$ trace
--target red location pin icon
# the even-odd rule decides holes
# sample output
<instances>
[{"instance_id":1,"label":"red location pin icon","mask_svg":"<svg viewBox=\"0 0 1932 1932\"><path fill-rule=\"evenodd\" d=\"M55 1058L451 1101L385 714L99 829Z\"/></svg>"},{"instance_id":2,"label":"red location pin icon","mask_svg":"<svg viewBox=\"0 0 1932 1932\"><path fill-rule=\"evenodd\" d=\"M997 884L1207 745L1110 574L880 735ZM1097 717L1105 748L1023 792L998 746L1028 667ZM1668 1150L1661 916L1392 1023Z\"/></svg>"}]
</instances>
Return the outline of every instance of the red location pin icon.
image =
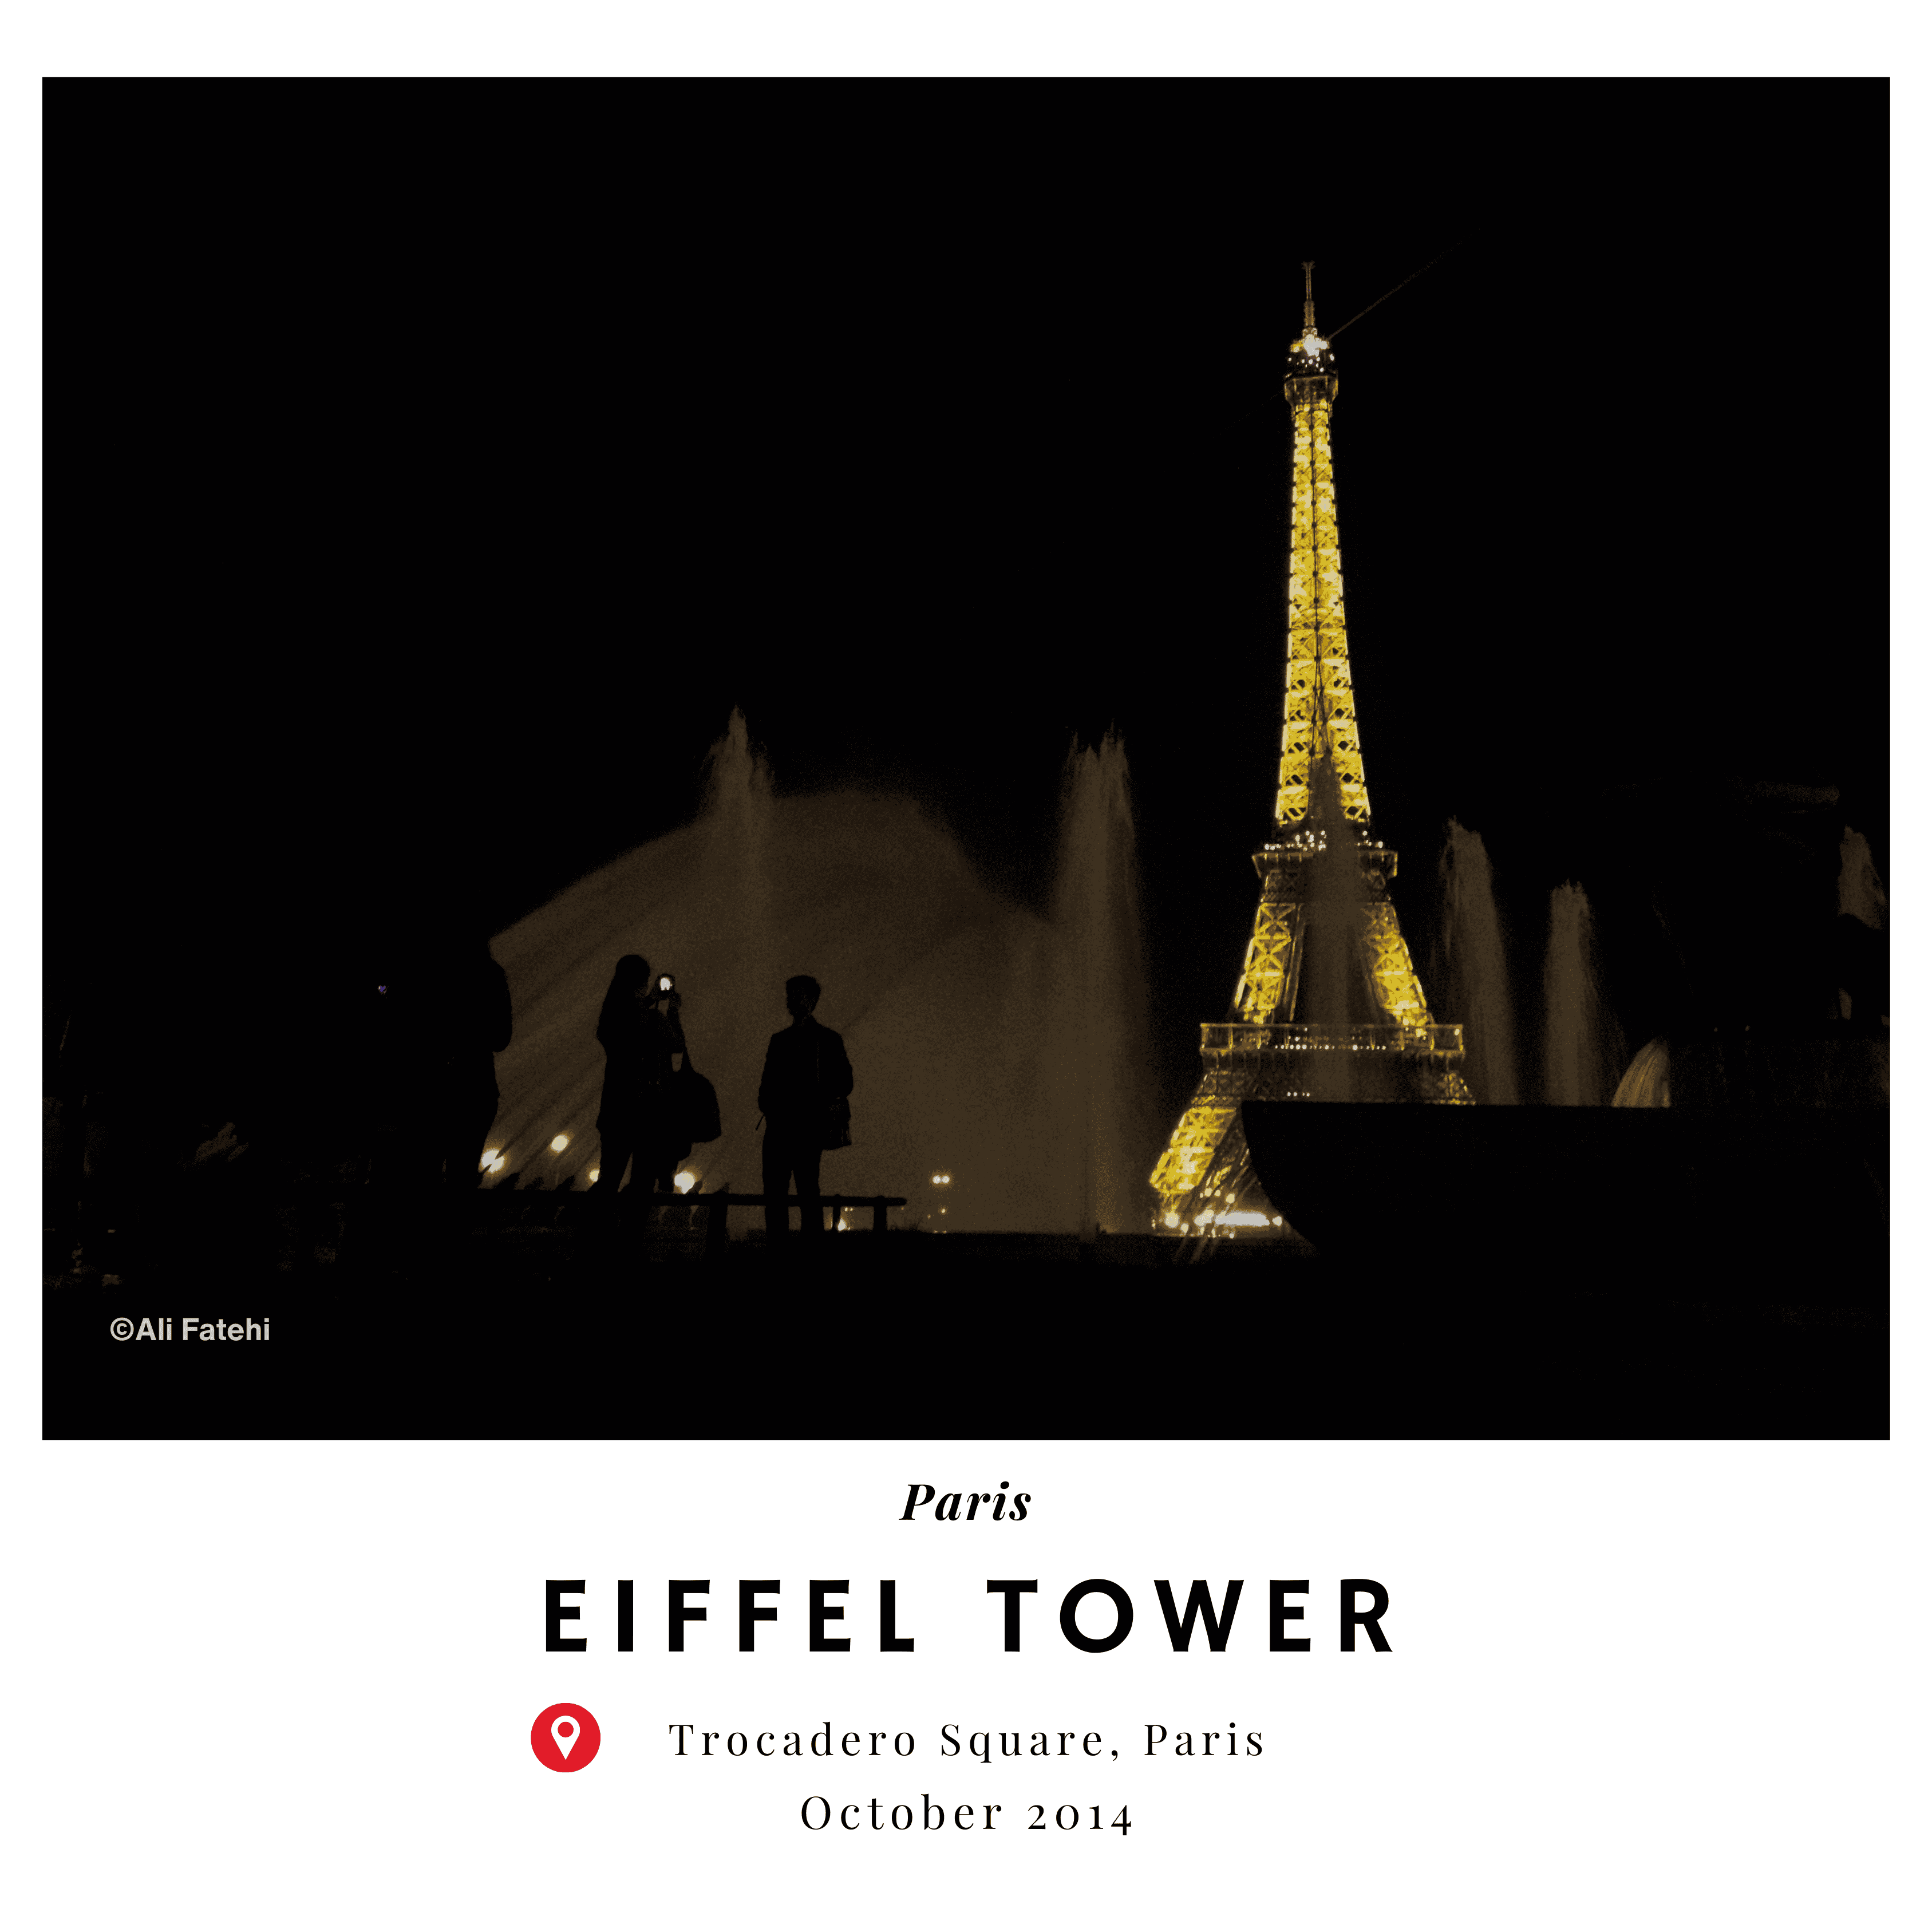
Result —
<instances>
[{"instance_id":1,"label":"red location pin icon","mask_svg":"<svg viewBox=\"0 0 1932 1932\"><path fill-rule=\"evenodd\" d=\"M561 1772L581 1770L596 1757L601 1743L601 1734L596 1719L585 1708L570 1702L550 1706L538 1714L532 1726L530 1740L534 1754L547 1768Z\"/></svg>"}]
</instances>

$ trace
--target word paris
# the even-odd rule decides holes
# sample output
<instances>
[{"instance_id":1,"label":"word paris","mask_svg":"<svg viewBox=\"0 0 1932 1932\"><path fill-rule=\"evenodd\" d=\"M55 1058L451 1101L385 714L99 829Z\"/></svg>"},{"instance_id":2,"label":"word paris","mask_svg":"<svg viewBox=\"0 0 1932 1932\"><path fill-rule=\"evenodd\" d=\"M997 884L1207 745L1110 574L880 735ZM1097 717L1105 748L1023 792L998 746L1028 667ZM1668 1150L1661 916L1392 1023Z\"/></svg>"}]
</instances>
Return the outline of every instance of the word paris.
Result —
<instances>
[{"instance_id":1,"label":"word paris","mask_svg":"<svg viewBox=\"0 0 1932 1932\"><path fill-rule=\"evenodd\" d=\"M1061 1598L1058 1618L1061 1634L1070 1645L1090 1654L1112 1651L1126 1642L1135 1624L1135 1607L1126 1591L1111 1580L1095 1577L1074 1585ZM1191 1584L1184 1610L1178 1610L1170 1582L1159 1580L1153 1585L1172 1649L1189 1651L1198 1620L1211 1652L1226 1649L1244 1586L1238 1579L1227 1583L1217 1610L1204 1580ZM1338 1584L1339 1648L1353 1652L1358 1630L1366 1630L1373 1651L1386 1652L1392 1648L1381 1626L1390 1605L1388 1590L1372 1578L1348 1578ZM846 1606L832 1600L850 1593L848 1580L812 1580L806 1586L807 1648L812 1652L850 1652L850 1636L827 1634L827 1625L846 1621ZM1306 1579L1270 1580L1266 1624L1270 1652L1310 1651L1310 1637L1288 1634L1288 1625L1304 1621L1304 1607L1289 1598L1310 1594ZM688 1626L711 1622L709 1580L672 1579L668 1581L667 1637L670 1652L685 1652ZM587 1636L564 1635L564 1624L583 1620L582 1608L563 1599L587 1593L581 1579L546 1581L546 1651L580 1652L590 1648ZM780 1622L778 1605L760 1600L783 1594L779 1579L740 1580L736 1586L737 1649L754 1651L758 1624ZM997 1616L1006 1652L1022 1649L1022 1599L1039 1593L1037 1580L988 1580L986 1593L1004 1599L1000 1611L988 1613L988 1629ZM878 1585L878 1648L884 1652L912 1652L914 1637L899 1634L896 1581L884 1579ZM632 1581L622 1579L616 1590L616 1648L622 1653L634 1648L634 1600ZM1110 1629L1082 1628L1080 1612L1091 1599L1089 1624L1112 1621Z\"/></svg>"},{"instance_id":2,"label":"word paris","mask_svg":"<svg viewBox=\"0 0 1932 1932\"><path fill-rule=\"evenodd\" d=\"M1027 1504L1033 1499L1028 1492L1018 1492L1010 1497L1004 1493L1010 1487L1010 1482L1003 1480L999 1485L999 1492L950 1492L937 1496L932 1485L915 1483L908 1485L908 1500L899 1520L914 1520L919 1509L932 1506L932 1521L958 1521L961 1517L961 1504L964 1502L965 1520L974 1520L981 1503L991 1504L991 1520L1019 1522L1027 1519Z\"/></svg>"}]
</instances>

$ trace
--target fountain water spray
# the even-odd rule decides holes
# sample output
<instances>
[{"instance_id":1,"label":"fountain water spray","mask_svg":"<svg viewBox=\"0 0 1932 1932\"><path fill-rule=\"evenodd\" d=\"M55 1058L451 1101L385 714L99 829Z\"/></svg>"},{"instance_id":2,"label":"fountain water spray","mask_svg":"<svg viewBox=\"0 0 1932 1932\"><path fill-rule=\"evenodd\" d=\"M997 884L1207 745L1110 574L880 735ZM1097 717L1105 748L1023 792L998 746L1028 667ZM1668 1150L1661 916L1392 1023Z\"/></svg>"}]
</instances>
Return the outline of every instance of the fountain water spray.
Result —
<instances>
[{"instance_id":1,"label":"fountain water spray","mask_svg":"<svg viewBox=\"0 0 1932 1932\"><path fill-rule=\"evenodd\" d=\"M1580 885L1568 881L1552 893L1549 940L1544 974L1544 1099L1551 1105L1608 1106L1624 1068L1626 1056L1620 1028L1603 999L1592 920L1587 897Z\"/></svg>"},{"instance_id":2,"label":"fountain water spray","mask_svg":"<svg viewBox=\"0 0 1932 1932\"><path fill-rule=\"evenodd\" d=\"M1520 1097L1508 963L1494 894L1490 863L1480 836L1451 818L1438 868L1442 911L1438 942L1442 961L1431 981L1441 985L1442 1010L1462 1017L1466 1054L1463 1073L1478 1103L1516 1104Z\"/></svg>"},{"instance_id":3,"label":"fountain water spray","mask_svg":"<svg viewBox=\"0 0 1932 1932\"><path fill-rule=\"evenodd\" d=\"M1085 1240L1100 1226L1124 1230L1144 1219L1143 1173L1150 1162L1158 1127L1150 1110L1147 1052L1151 1025L1140 914L1138 872L1124 748L1112 730L1096 748L1071 747L1063 771L1058 863L1050 917L1052 987L1046 1067L1058 1130L1078 1153L1078 1228Z\"/></svg>"},{"instance_id":4,"label":"fountain water spray","mask_svg":"<svg viewBox=\"0 0 1932 1932\"><path fill-rule=\"evenodd\" d=\"M1838 910L1877 931L1886 930L1889 920L1887 898L1867 838L1847 826L1840 838L1838 883Z\"/></svg>"},{"instance_id":5,"label":"fountain water spray","mask_svg":"<svg viewBox=\"0 0 1932 1932\"><path fill-rule=\"evenodd\" d=\"M685 1163L704 1187L754 1191L760 1182L756 1094L768 1037L784 1025L784 979L810 972L825 988L818 1017L844 1035L855 1070L854 1146L826 1155L821 1178L828 1191L908 1195L916 1219L943 1172L948 1227L1061 1232L1141 1225L1143 1178L1156 1144L1136 859L1126 756L1116 737L1070 757L1064 778L1054 891L1044 919L986 886L954 837L910 798L850 790L784 796L736 715L706 762L704 808L697 821L612 861L496 938L493 949L511 980L516 1032L496 1066L502 1099L490 1142L512 1170L550 1186L596 1166L603 1056L594 1039L597 1012L616 958L635 951L676 975L692 1060L717 1087L725 1131Z\"/></svg>"}]
</instances>

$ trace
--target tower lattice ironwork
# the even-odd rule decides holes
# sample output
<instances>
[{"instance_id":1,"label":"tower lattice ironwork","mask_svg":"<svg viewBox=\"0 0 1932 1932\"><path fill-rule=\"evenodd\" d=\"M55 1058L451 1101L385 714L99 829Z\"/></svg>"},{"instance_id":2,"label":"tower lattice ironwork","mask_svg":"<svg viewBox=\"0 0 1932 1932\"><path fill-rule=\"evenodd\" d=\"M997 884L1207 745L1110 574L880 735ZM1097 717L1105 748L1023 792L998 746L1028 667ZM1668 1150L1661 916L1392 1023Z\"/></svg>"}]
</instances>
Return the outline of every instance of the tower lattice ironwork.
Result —
<instances>
[{"instance_id":1,"label":"tower lattice ironwork","mask_svg":"<svg viewBox=\"0 0 1932 1932\"><path fill-rule=\"evenodd\" d=\"M1253 1174L1238 1109L1243 1100L1347 1099L1466 1104L1461 1026L1433 1023L1388 894L1397 854L1373 840L1348 652L1330 430L1338 384L1332 347L1316 331L1310 264L1306 264L1304 332L1291 346L1283 393L1293 410L1294 464L1287 596L1286 698L1273 834L1252 858L1263 886L1252 934L1226 1021L1202 1025L1201 1080L1150 1177L1162 1225L1190 1232L1228 1233L1276 1220Z\"/></svg>"}]
</instances>

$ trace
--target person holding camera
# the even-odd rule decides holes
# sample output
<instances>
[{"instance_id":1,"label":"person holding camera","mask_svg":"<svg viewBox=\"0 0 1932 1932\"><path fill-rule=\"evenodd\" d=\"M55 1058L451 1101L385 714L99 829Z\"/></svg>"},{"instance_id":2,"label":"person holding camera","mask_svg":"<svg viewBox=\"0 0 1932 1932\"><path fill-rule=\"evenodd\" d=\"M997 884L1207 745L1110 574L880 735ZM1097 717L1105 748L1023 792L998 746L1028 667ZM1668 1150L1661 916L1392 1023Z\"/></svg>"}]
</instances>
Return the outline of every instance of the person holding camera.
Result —
<instances>
[{"instance_id":1,"label":"person holding camera","mask_svg":"<svg viewBox=\"0 0 1932 1932\"><path fill-rule=\"evenodd\" d=\"M841 1035L818 1024L813 1013L821 991L815 979L800 974L785 982L786 1006L793 1016L790 1027L771 1036L758 1099L766 1123L763 1150L763 1176L767 1239L778 1241L788 1235L788 1211L783 1200L795 1175L801 1207L801 1228L807 1235L824 1232L819 1190L820 1164L832 1105L850 1094L854 1074Z\"/></svg>"},{"instance_id":2,"label":"person holding camera","mask_svg":"<svg viewBox=\"0 0 1932 1932\"><path fill-rule=\"evenodd\" d=\"M686 1051L680 1016L681 1000L670 975L653 976L646 958L632 953L619 959L601 1010L596 1035L606 1053L606 1075L596 1126L600 1136L599 1175L592 1192L613 1201L634 1156L637 1166L636 1186L643 1192L672 1190L674 1169L682 1150L677 1137L671 1096L672 1058Z\"/></svg>"}]
</instances>

